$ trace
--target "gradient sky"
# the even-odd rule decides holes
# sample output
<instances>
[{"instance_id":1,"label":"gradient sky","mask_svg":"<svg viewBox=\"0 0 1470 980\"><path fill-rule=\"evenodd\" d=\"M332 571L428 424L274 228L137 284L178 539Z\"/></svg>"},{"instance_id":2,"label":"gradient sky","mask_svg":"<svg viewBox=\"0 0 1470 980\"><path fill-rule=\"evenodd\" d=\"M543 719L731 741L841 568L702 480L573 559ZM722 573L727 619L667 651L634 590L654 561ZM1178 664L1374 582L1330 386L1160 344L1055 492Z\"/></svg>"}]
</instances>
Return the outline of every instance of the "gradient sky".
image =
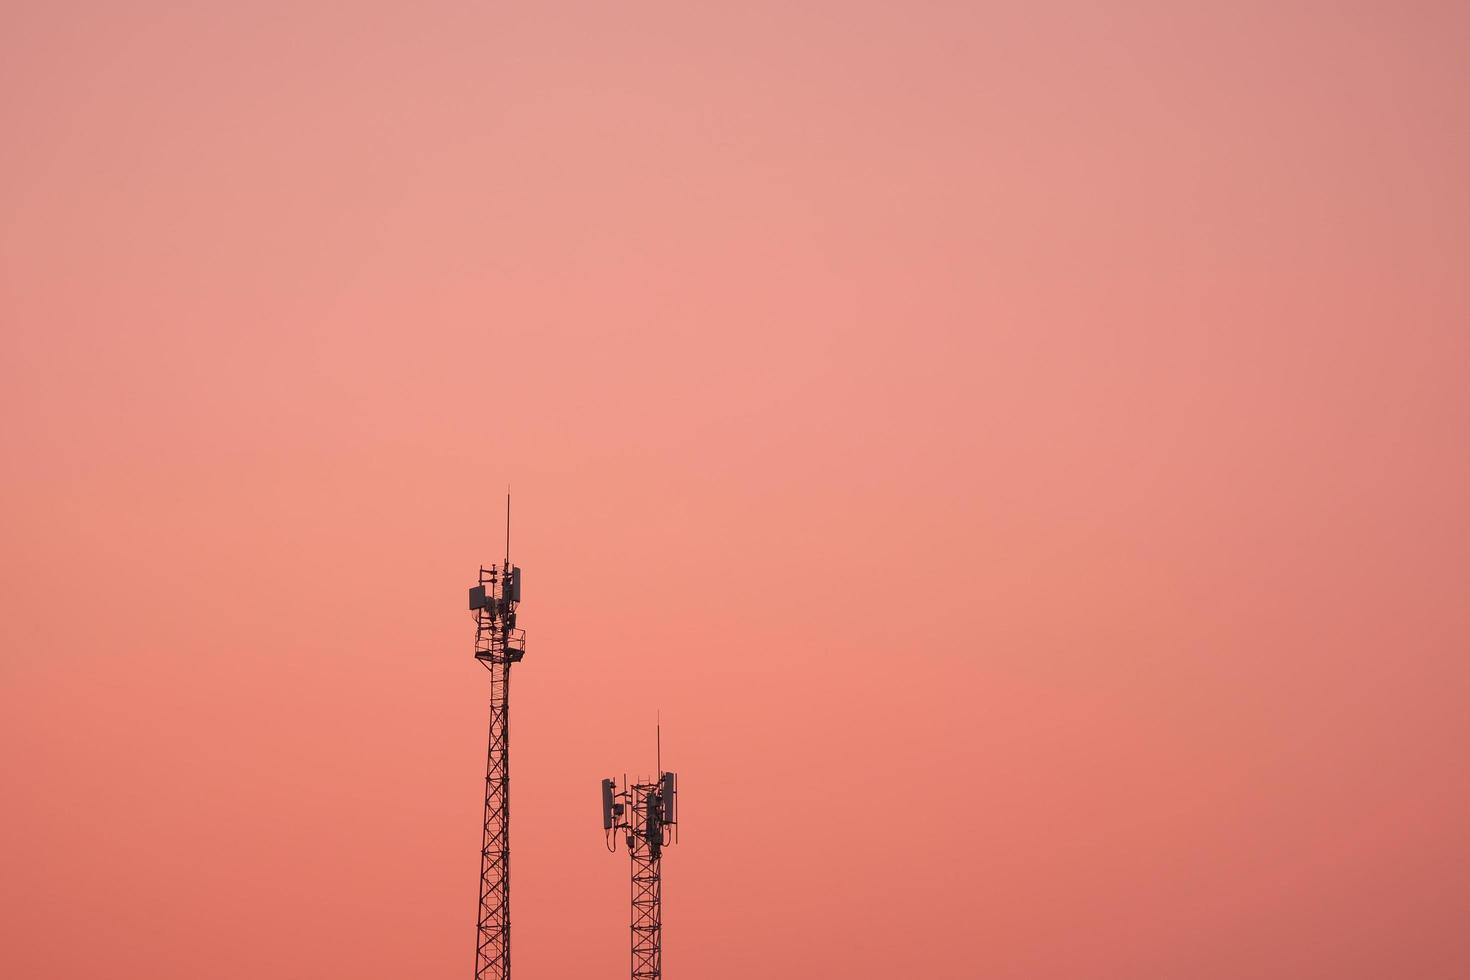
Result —
<instances>
[{"instance_id":1,"label":"gradient sky","mask_svg":"<svg viewBox=\"0 0 1470 980\"><path fill-rule=\"evenodd\" d=\"M1470 791L1466 780L1470 441L1470 6L1454 3L9 3L0 8L0 554L0 975L21 979L465 978L471 970L486 711L464 591L501 550L502 492L513 481L528 644L513 703L515 963L522 980L626 975L628 863L602 849L597 780L652 769L655 711L683 791L682 840L664 863L669 977L1129 979L1470 977Z\"/></svg>"}]
</instances>

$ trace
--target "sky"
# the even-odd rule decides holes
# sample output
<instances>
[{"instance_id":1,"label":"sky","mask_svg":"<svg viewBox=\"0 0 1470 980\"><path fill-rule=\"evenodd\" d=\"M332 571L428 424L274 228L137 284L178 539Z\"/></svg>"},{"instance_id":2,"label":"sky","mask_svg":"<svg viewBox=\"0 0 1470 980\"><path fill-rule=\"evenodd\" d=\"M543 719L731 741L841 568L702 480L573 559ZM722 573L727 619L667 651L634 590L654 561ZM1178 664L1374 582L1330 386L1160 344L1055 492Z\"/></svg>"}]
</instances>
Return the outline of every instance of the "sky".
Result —
<instances>
[{"instance_id":1,"label":"sky","mask_svg":"<svg viewBox=\"0 0 1470 980\"><path fill-rule=\"evenodd\" d=\"M160 3L7 3L0 23L0 974L29 980L468 977L472 967L488 689L463 591L503 552L503 494L511 485L527 644L512 702L514 962L521 980L623 976L628 958L628 857L603 847L598 780L653 771L655 722L681 787L681 840L665 857L665 973L672 978L1455 979L1470 975L1470 786L1465 767L1470 640L1470 315L1470 8L1458 3L872 3Z\"/></svg>"}]
</instances>

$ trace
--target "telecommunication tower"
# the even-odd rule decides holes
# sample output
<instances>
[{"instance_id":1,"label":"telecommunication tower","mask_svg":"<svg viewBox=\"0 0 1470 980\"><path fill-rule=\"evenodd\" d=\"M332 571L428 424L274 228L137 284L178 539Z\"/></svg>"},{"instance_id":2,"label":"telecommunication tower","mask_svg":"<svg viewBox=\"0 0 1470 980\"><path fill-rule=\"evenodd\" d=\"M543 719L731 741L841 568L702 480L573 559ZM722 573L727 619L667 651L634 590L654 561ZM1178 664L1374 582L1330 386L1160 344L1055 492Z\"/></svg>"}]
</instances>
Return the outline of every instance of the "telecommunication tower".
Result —
<instances>
[{"instance_id":1,"label":"telecommunication tower","mask_svg":"<svg viewBox=\"0 0 1470 980\"><path fill-rule=\"evenodd\" d=\"M619 833L623 835L632 863L631 972L632 980L659 980L662 974L661 907L661 855L663 848L677 841L676 775L661 771L655 780L627 784L626 776L621 791L613 779L602 780L603 823L609 850L615 852Z\"/></svg>"},{"instance_id":2,"label":"telecommunication tower","mask_svg":"<svg viewBox=\"0 0 1470 980\"><path fill-rule=\"evenodd\" d=\"M509 752L509 693L511 665L522 660L525 650L525 632L516 626L518 604L521 597L521 569L509 562L510 501L507 495L506 557L502 566L480 566L478 584L469 589L469 606L476 620L475 658L487 668L490 676L490 714L483 825L474 980L509 980L511 974Z\"/></svg>"}]
</instances>

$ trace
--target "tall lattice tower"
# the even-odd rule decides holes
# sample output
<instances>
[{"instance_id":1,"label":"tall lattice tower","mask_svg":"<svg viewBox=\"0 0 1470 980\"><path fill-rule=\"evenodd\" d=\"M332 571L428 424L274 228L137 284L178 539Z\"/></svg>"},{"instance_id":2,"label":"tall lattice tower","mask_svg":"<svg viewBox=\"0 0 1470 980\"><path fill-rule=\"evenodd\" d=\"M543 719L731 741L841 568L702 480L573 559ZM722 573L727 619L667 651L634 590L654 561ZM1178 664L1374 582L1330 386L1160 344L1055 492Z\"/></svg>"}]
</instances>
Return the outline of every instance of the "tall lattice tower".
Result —
<instances>
[{"instance_id":1,"label":"tall lattice tower","mask_svg":"<svg viewBox=\"0 0 1470 980\"><path fill-rule=\"evenodd\" d=\"M636 782L619 790L613 778L602 780L603 822L610 852L616 850L617 836L621 833L632 858L631 974L632 980L658 980L662 975L661 856L663 848L677 841L676 775L662 770L653 782Z\"/></svg>"},{"instance_id":2,"label":"tall lattice tower","mask_svg":"<svg viewBox=\"0 0 1470 980\"><path fill-rule=\"evenodd\" d=\"M490 714L483 825L474 980L509 980L511 974L509 754L509 703L510 667L524 657L525 632L516 627L517 607L521 597L521 570L509 562L509 501L507 497L506 561L500 566L480 567L478 584L469 590L469 607L476 619L475 657L490 673Z\"/></svg>"}]
</instances>

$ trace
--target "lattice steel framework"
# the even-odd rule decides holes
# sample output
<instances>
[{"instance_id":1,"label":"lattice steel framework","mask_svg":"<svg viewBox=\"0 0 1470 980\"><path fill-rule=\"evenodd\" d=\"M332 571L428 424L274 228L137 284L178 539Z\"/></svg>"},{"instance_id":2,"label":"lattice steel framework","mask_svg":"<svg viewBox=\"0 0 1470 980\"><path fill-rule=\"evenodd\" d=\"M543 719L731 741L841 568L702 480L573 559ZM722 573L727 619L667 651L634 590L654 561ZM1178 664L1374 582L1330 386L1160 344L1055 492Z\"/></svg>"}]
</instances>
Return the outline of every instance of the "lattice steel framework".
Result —
<instances>
[{"instance_id":1,"label":"lattice steel framework","mask_svg":"<svg viewBox=\"0 0 1470 980\"><path fill-rule=\"evenodd\" d=\"M503 566L480 567L478 586L470 590L470 607L476 618L475 656L488 670L490 677L490 716L485 791L474 980L509 980L511 974L509 752L509 705L510 667L524 657L524 630L516 629L516 610L520 597L520 570L507 560Z\"/></svg>"},{"instance_id":2,"label":"lattice steel framework","mask_svg":"<svg viewBox=\"0 0 1470 980\"><path fill-rule=\"evenodd\" d=\"M650 839L650 808L657 795L658 784L640 784L633 785L632 828L629 836L632 873L631 977L635 980L658 980L661 976L661 834Z\"/></svg>"},{"instance_id":3,"label":"lattice steel framework","mask_svg":"<svg viewBox=\"0 0 1470 980\"><path fill-rule=\"evenodd\" d=\"M616 850L615 833L622 832L631 857L631 977L635 980L660 980L662 973L661 860L663 848L676 840L675 778L673 773L661 773L656 782L636 782L622 791L614 791L613 780L604 781L604 826L609 835L610 850Z\"/></svg>"}]
</instances>

